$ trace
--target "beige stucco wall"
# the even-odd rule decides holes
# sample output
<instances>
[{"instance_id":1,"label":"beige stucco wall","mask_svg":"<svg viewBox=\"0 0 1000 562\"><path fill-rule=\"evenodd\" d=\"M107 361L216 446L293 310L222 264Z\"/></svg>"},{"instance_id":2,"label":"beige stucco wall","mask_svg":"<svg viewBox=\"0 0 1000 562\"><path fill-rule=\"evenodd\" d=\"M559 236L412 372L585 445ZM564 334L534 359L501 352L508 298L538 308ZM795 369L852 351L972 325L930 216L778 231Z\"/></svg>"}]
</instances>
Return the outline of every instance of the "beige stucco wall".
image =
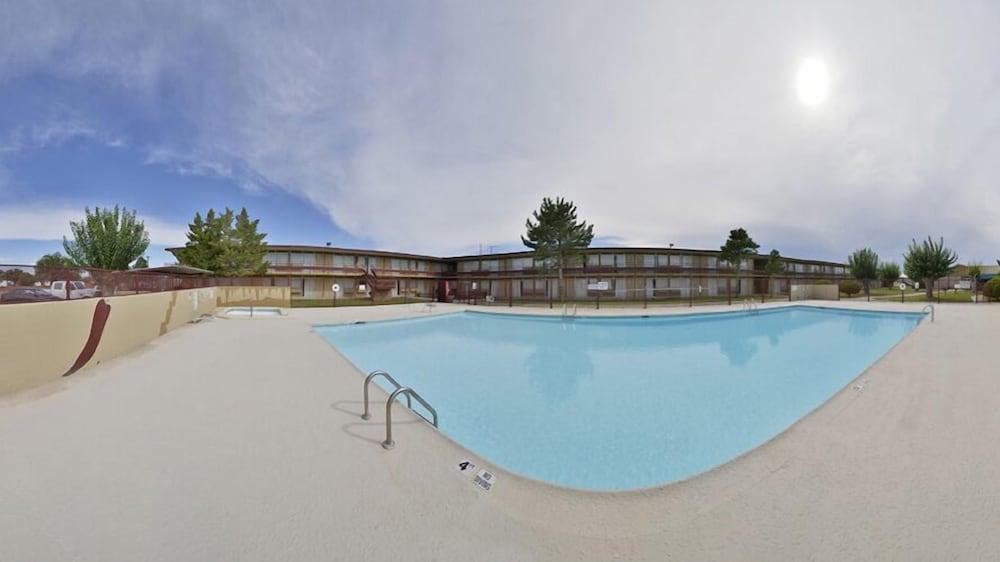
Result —
<instances>
[{"instance_id":1,"label":"beige stucco wall","mask_svg":"<svg viewBox=\"0 0 1000 562\"><path fill-rule=\"evenodd\" d=\"M839 289L838 285L831 284L817 285L799 285L793 284L791 287L791 300L839 300Z\"/></svg>"},{"instance_id":2,"label":"beige stucco wall","mask_svg":"<svg viewBox=\"0 0 1000 562\"><path fill-rule=\"evenodd\" d=\"M115 297L43 303L0 305L0 396L35 387L62 377L76 361L89 337L96 307L102 300L111 306L110 313L96 350L85 367L89 367L132 350L203 315L211 314L217 306L239 305L288 306L290 295L288 287L217 287Z\"/></svg>"}]
</instances>

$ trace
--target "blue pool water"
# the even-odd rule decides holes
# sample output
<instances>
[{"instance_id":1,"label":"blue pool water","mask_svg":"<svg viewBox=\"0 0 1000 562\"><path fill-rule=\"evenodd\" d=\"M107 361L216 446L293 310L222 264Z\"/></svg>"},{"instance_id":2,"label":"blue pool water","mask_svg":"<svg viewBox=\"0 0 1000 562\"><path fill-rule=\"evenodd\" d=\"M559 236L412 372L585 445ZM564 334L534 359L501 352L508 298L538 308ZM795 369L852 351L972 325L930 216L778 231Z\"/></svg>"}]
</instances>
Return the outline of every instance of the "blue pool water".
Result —
<instances>
[{"instance_id":1,"label":"blue pool water","mask_svg":"<svg viewBox=\"0 0 1000 562\"><path fill-rule=\"evenodd\" d=\"M387 322L317 327L317 331L365 373L382 368L426 398L440 414L440 430L483 458L516 473L555 484L591 490L625 490L654 486L689 477L721 464L765 442L823 403L880 357L919 323L921 314L859 312L808 307L789 307L750 313L726 313L640 318L563 318L469 312ZM381 419L380 401L375 403L376 419Z\"/></svg>"}]
</instances>

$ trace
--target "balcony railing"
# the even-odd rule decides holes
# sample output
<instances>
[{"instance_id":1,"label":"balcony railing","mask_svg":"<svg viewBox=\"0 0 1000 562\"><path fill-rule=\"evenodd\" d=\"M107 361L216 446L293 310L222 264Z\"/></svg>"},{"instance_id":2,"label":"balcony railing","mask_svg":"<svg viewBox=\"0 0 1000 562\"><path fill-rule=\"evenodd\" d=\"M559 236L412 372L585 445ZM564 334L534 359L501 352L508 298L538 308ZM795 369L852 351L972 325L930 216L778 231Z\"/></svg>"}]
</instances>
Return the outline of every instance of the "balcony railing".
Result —
<instances>
[{"instance_id":1,"label":"balcony railing","mask_svg":"<svg viewBox=\"0 0 1000 562\"><path fill-rule=\"evenodd\" d=\"M359 276L366 272L364 268L349 266L326 266L304 265L281 265L269 264L268 268L271 273L300 273L329 274L351 276ZM439 276L443 272L423 270L402 270L383 268L371 268L379 275L391 275L424 276L435 278Z\"/></svg>"}]
</instances>

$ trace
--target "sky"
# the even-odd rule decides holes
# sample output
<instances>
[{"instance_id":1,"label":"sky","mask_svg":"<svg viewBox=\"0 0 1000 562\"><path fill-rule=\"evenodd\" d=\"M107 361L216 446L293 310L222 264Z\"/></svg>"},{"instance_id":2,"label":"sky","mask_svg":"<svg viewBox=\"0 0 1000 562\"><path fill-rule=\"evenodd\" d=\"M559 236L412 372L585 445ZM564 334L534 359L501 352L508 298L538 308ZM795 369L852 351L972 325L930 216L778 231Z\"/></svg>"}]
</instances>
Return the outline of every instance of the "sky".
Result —
<instances>
[{"instance_id":1,"label":"sky","mask_svg":"<svg viewBox=\"0 0 1000 562\"><path fill-rule=\"evenodd\" d=\"M0 263L32 263L43 253L55 251L85 207L123 205L136 211L149 230L151 264L173 261L163 248L181 243L195 211L246 206L273 243L321 244L447 255L519 248L525 220L544 196L563 196L577 203L581 217L594 224L598 244L718 248L732 228L745 227L761 246L790 256L843 261L853 249L870 245L885 258L899 260L911 238L943 237L964 261L1000 258L1000 27L1000 4L987 2L476 2L155 2L0 0ZM799 73L819 63L828 86L803 96Z\"/></svg>"}]
</instances>

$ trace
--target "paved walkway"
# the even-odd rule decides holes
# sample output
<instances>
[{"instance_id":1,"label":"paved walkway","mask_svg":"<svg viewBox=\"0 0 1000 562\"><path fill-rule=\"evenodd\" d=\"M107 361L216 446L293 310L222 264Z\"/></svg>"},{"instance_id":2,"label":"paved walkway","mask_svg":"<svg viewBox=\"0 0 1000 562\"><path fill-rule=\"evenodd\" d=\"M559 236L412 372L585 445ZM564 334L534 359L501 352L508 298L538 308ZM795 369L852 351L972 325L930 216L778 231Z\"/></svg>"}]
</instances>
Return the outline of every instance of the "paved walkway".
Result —
<instances>
[{"instance_id":1,"label":"paved walkway","mask_svg":"<svg viewBox=\"0 0 1000 562\"><path fill-rule=\"evenodd\" d=\"M477 490L452 465L471 454L400 409L396 450L381 449L383 415L360 421L360 375L310 328L311 324L422 314L418 306L368 307L294 311L289 319L215 320L182 328L129 355L0 404L0 561L263 560L977 560L993 558L1000 549L1000 374L993 348L1000 323L1000 306L939 305L936 323L925 322L864 375L864 391L848 388L773 441L720 468L682 483L644 492L604 494L562 490L499 471L498 485L488 494ZM850 303L843 307L919 310L920 305Z\"/></svg>"}]
</instances>

